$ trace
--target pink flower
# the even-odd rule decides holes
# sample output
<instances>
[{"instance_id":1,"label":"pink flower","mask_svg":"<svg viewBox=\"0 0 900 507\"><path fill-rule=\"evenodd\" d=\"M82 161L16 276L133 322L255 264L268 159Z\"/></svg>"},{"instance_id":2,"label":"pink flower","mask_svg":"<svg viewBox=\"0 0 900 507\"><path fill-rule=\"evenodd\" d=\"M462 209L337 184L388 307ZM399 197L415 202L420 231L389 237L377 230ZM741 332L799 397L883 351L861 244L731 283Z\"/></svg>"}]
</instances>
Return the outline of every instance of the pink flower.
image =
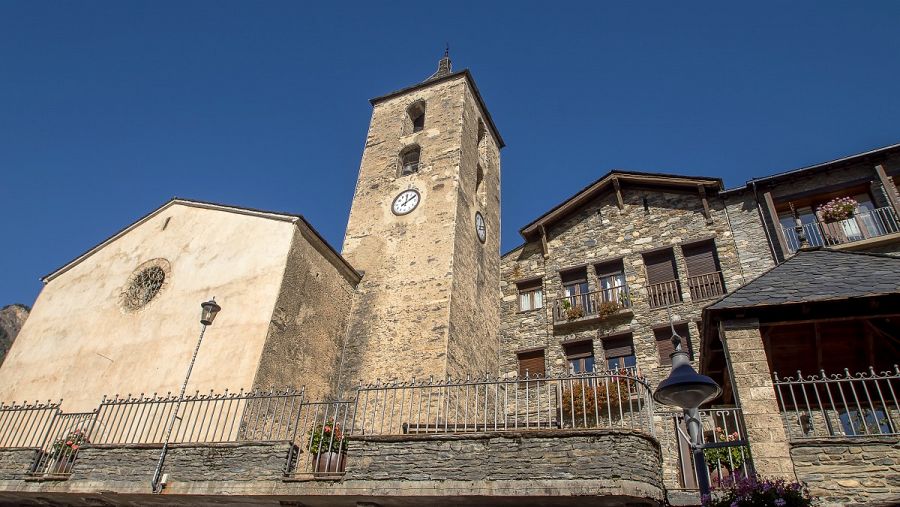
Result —
<instances>
[{"instance_id":1,"label":"pink flower","mask_svg":"<svg viewBox=\"0 0 900 507\"><path fill-rule=\"evenodd\" d=\"M77 451L79 448L79 446L77 445L73 445L71 446L73 450L73 451Z\"/></svg>"},{"instance_id":2,"label":"pink flower","mask_svg":"<svg viewBox=\"0 0 900 507\"><path fill-rule=\"evenodd\" d=\"M72 440L68 440L66 443L67 446L71 446L73 445L73 441Z\"/></svg>"}]
</instances>

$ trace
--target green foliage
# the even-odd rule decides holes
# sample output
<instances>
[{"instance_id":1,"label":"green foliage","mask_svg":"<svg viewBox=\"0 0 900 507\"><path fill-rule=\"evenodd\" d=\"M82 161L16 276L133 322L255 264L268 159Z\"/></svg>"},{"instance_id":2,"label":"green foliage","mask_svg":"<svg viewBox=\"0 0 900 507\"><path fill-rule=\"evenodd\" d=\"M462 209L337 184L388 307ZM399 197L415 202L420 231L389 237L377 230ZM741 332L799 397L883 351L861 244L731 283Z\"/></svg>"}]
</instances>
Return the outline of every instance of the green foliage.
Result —
<instances>
[{"instance_id":1,"label":"green foliage","mask_svg":"<svg viewBox=\"0 0 900 507\"><path fill-rule=\"evenodd\" d=\"M746 446L734 446L730 447L720 447L705 449L703 450L707 465L710 470L714 469L718 464L731 470L735 470L741 466L749 456L749 448ZM724 431L721 427L716 427L716 442L727 442L736 441L740 439L738 432L734 432L726 435Z\"/></svg>"},{"instance_id":2,"label":"green foliage","mask_svg":"<svg viewBox=\"0 0 900 507\"><path fill-rule=\"evenodd\" d=\"M330 419L323 424L316 424L309 432L310 437L309 446L309 452L315 454L333 452L345 454L347 450L347 443L344 435L339 425Z\"/></svg>"}]
</instances>

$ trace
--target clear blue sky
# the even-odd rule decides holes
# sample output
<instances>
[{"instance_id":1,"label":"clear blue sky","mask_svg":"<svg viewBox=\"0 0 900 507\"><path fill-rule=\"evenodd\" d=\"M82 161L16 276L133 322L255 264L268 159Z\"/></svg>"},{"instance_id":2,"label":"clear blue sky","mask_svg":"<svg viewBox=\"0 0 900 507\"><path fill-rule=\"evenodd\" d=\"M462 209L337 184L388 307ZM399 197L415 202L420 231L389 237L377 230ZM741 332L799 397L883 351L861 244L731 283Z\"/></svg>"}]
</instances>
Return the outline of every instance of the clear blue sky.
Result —
<instances>
[{"instance_id":1,"label":"clear blue sky","mask_svg":"<svg viewBox=\"0 0 900 507\"><path fill-rule=\"evenodd\" d=\"M285 2L42 1L0 2L0 212L3 226L0 247L0 304L32 303L41 287L40 278L175 195L252 207L303 213L334 246L340 248L370 113L369 98L418 82L434 71L446 41L456 68L470 67L508 147L502 153L503 251L516 246L520 227L612 168L722 176L727 185L900 141L900 35L900 2L648 2L590 3L460 2Z\"/></svg>"}]
</instances>

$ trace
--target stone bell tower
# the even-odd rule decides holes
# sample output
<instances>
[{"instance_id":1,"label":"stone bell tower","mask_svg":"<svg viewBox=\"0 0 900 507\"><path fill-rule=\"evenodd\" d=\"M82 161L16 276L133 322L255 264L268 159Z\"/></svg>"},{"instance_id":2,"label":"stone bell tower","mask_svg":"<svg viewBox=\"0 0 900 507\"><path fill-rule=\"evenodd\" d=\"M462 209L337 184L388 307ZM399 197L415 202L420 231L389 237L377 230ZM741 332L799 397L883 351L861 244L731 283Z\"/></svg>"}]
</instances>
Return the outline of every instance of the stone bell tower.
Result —
<instances>
[{"instance_id":1,"label":"stone bell tower","mask_svg":"<svg viewBox=\"0 0 900 507\"><path fill-rule=\"evenodd\" d=\"M368 382L376 380L442 378L497 372L499 315L500 169L499 151L504 145L468 70L453 72L446 51L435 73L422 82L371 100L373 110L343 246L343 255L363 275L353 313L343 362L346 380Z\"/></svg>"}]
</instances>

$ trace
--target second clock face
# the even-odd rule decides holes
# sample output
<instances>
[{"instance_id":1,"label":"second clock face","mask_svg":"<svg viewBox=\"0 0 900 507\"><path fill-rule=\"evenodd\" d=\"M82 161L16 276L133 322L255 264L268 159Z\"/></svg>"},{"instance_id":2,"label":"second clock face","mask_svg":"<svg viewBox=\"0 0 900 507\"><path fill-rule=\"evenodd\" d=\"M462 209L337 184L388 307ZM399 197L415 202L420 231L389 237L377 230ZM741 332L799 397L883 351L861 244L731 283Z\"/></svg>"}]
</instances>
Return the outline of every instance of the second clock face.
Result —
<instances>
[{"instance_id":1,"label":"second clock face","mask_svg":"<svg viewBox=\"0 0 900 507\"><path fill-rule=\"evenodd\" d=\"M484 219L480 212L476 212L475 217L475 223L476 231L479 241L483 243L486 241L486 227Z\"/></svg>"},{"instance_id":2,"label":"second clock face","mask_svg":"<svg viewBox=\"0 0 900 507\"><path fill-rule=\"evenodd\" d=\"M395 215L404 215L413 211L418 205L421 199L420 194L415 189L410 189L404 191L397 195L392 204L392 210Z\"/></svg>"}]
</instances>

